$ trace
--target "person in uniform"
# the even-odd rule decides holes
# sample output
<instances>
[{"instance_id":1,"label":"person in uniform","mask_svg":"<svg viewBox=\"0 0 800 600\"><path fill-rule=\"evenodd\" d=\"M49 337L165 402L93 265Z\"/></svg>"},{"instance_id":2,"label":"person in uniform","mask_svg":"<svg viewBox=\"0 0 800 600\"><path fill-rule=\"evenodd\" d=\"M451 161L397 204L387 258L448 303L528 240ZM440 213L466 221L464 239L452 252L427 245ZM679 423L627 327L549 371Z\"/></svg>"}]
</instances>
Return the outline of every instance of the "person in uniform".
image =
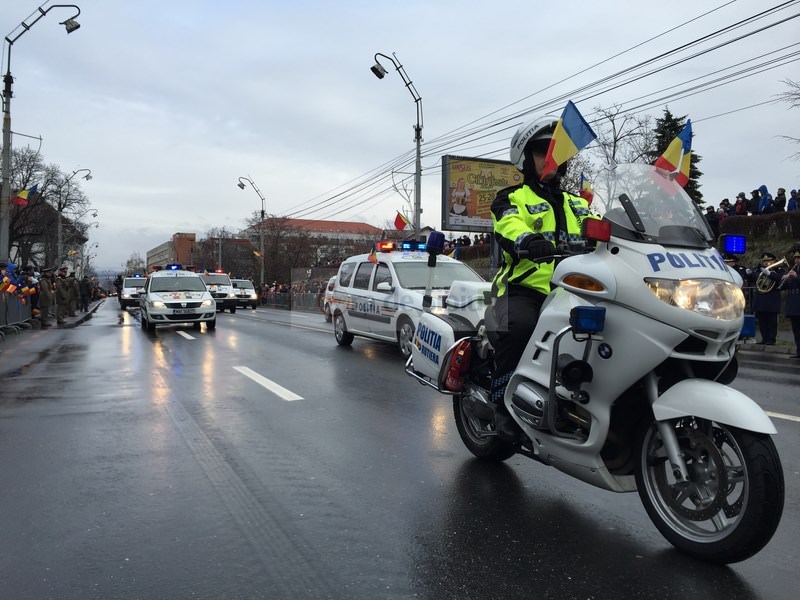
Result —
<instances>
[{"instance_id":1,"label":"person in uniform","mask_svg":"<svg viewBox=\"0 0 800 600\"><path fill-rule=\"evenodd\" d=\"M756 318L761 338L760 343L766 345L775 345L778 331L778 317L781 307L781 293L778 285L786 272L779 266L770 269L766 267L776 262L776 256L769 252L764 252L761 257L761 264L749 270L749 281L754 287L752 308Z\"/></svg>"},{"instance_id":2,"label":"person in uniform","mask_svg":"<svg viewBox=\"0 0 800 600\"><path fill-rule=\"evenodd\" d=\"M65 320L69 313L70 289L70 284L67 279L67 267L60 267L55 282L55 293L57 324L64 324Z\"/></svg>"},{"instance_id":3,"label":"person in uniform","mask_svg":"<svg viewBox=\"0 0 800 600\"><path fill-rule=\"evenodd\" d=\"M49 321L51 308L54 302L54 293L53 268L44 268L41 273L39 283L39 298L40 322L42 328L50 327Z\"/></svg>"},{"instance_id":4,"label":"person in uniform","mask_svg":"<svg viewBox=\"0 0 800 600\"><path fill-rule=\"evenodd\" d=\"M494 237L499 247L500 264L492 284L493 302L486 314L486 324L494 351L494 367L490 388L490 400L496 405L495 420L498 434L509 441L517 441L516 425L506 411L503 400L505 389L537 324L541 307L551 290L550 282L555 268L554 257L560 244L581 239L583 219L594 218L585 199L565 191L561 188L561 177L566 173L566 163L562 164L557 171L542 177L546 154L559 117L546 114L522 125L512 137L510 148L511 163L522 173L523 183L499 191L491 207Z\"/></svg>"},{"instance_id":5,"label":"person in uniform","mask_svg":"<svg viewBox=\"0 0 800 600\"><path fill-rule=\"evenodd\" d=\"M795 353L792 358L800 359L800 250L796 250L793 254L793 266L783 275L780 288L786 292L785 315L790 320L795 344Z\"/></svg>"}]
</instances>

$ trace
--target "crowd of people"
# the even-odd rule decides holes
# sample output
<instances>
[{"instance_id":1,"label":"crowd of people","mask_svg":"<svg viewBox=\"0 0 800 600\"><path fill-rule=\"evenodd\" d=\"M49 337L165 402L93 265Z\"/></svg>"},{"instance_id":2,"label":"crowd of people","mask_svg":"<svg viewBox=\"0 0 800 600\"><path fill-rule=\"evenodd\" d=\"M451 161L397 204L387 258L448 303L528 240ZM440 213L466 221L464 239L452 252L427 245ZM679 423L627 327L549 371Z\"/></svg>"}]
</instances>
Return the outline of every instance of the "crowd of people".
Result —
<instances>
[{"instance_id":1,"label":"crowd of people","mask_svg":"<svg viewBox=\"0 0 800 600\"><path fill-rule=\"evenodd\" d=\"M800 202L797 189L791 189L787 198L785 187L779 187L774 197L770 192L765 184L751 191L749 199L744 192L738 192L733 204L728 198L724 198L716 209L712 206L707 206L705 216L715 234L718 235L720 222L726 218L732 216L766 215L784 212L800 211Z\"/></svg>"},{"instance_id":2,"label":"crowd of people","mask_svg":"<svg viewBox=\"0 0 800 600\"><path fill-rule=\"evenodd\" d=\"M86 275L79 279L74 271L70 273L66 266L58 269L46 268L39 273L31 266L18 269L14 263L0 262L0 292L15 297L15 301L25 304L30 304L31 320L42 328L51 327L53 317L57 325L63 324L67 316L75 316L78 311L88 312L90 302L100 299L106 293L98 284L96 278Z\"/></svg>"}]
</instances>

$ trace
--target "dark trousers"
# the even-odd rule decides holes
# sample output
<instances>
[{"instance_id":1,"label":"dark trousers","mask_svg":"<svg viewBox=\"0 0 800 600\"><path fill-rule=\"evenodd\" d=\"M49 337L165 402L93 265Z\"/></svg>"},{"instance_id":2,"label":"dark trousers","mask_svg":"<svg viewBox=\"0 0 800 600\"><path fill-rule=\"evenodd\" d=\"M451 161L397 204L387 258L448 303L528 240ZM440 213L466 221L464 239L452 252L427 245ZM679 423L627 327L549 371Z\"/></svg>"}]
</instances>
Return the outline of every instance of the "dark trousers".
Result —
<instances>
[{"instance_id":1,"label":"dark trousers","mask_svg":"<svg viewBox=\"0 0 800 600\"><path fill-rule=\"evenodd\" d=\"M765 344L775 344L778 330L778 312L773 312L758 311L755 313L761 337L761 342Z\"/></svg>"},{"instance_id":2,"label":"dark trousers","mask_svg":"<svg viewBox=\"0 0 800 600\"><path fill-rule=\"evenodd\" d=\"M791 324L795 345L795 355L800 355L800 315L796 316L791 316L789 317Z\"/></svg>"},{"instance_id":3,"label":"dark trousers","mask_svg":"<svg viewBox=\"0 0 800 600\"><path fill-rule=\"evenodd\" d=\"M527 294L525 295L505 295L495 299L494 305L487 311L486 324L490 340L494 349L494 370L491 387L491 401L500 402L507 383L516 368L537 324L544 296L537 294Z\"/></svg>"}]
</instances>

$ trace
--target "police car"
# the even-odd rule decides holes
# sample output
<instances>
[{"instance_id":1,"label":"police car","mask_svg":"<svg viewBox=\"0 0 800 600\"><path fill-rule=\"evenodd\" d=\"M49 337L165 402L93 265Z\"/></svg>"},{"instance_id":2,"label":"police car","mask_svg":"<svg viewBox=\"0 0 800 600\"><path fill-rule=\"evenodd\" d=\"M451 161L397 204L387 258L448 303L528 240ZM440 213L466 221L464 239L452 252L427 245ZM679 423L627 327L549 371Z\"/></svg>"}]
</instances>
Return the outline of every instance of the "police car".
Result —
<instances>
[{"instance_id":1,"label":"police car","mask_svg":"<svg viewBox=\"0 0 800 600\"><path fill-rule=\"evenodd\" d=\"M373 252L350 257L341 264L330 304L336 342L342 346L350 346L355 336L396 343L404 357L409 357L415 328L423 311L423 299L428 278L432 277L432 312L447 312L445 299L454 281L463 281L488 292L490 284L464 263L447 256L439 256L436 268L429 268L424 242L378 242Z\"/></svg>"},{"instance_id":2,"label":"police car","mask_svg":"<svg viewBox=\"0 0 800 600\"><path fill-rule=\"evenodd\" d=\"M225 272L218 271L211 273L202 273L201 276L207 286L209 291L216 301L218 310L223 311L227 309L232 313L236 312L237 305L238 301L235 293L233 284L229 276Z\"/></svg>"},{"instance_id":3,"label":"police car","mask_svg":"<svg viewBox=\"0 0 800 600\"><path fill-rule=\"evenodd\" d=\"M201 323L205 322L208 330L216 329L216 303L199 273L182 270L176 265L163 270L154 272L147 279L140 298L140 317L142 329L153 332L157 325L168 324L191 323L198 330Z\"/></svg>"},{"instance_id":4,"label":"police car","mask_svg":"<svg viewBox=\"0 0 800 600\"><path fill-rule=\"evenodd\" d=\"M256 290L252 281L243 279L231 279L232 283L237 300L237 305L241 307L248 307L254 310L257 308L259 300Z\"/></svg>"},{"instance_id":5,"label":"police car","mask_svg":"<svg viewBox=\"0 0 800 600\"><path fill-rule=\"evenodd\" d=\"M124 277L118 299L120 308L124 309L130 306L139 306L139 300L140 294L146 282L146 278L141 275L137 275L130 277Z\"/></svg>"}]
</instances>

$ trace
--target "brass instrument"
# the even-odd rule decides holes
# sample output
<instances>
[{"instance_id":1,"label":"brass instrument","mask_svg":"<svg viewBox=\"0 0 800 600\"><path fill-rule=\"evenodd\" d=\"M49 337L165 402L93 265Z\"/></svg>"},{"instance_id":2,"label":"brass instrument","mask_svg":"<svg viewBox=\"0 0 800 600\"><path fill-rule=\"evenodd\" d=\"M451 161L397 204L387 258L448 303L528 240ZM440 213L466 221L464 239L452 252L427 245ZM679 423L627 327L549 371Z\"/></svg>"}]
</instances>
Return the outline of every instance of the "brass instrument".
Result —
<instances>
[{"instance_id":1,"label":"brass instrument","mask_svg":"<svg viewBox=\"0 0 800 600\"><path fill-rule=\"evenodd\" d=\"M776 284L774 280L769 278L767 274L761 271L755 283L756 290L760 293L767 293L773 290ZM764 268L769 271L779 266L784 266L789 267L788 262L785 257L780 260L765 267Z\"/></svg>"}]
</instances>

